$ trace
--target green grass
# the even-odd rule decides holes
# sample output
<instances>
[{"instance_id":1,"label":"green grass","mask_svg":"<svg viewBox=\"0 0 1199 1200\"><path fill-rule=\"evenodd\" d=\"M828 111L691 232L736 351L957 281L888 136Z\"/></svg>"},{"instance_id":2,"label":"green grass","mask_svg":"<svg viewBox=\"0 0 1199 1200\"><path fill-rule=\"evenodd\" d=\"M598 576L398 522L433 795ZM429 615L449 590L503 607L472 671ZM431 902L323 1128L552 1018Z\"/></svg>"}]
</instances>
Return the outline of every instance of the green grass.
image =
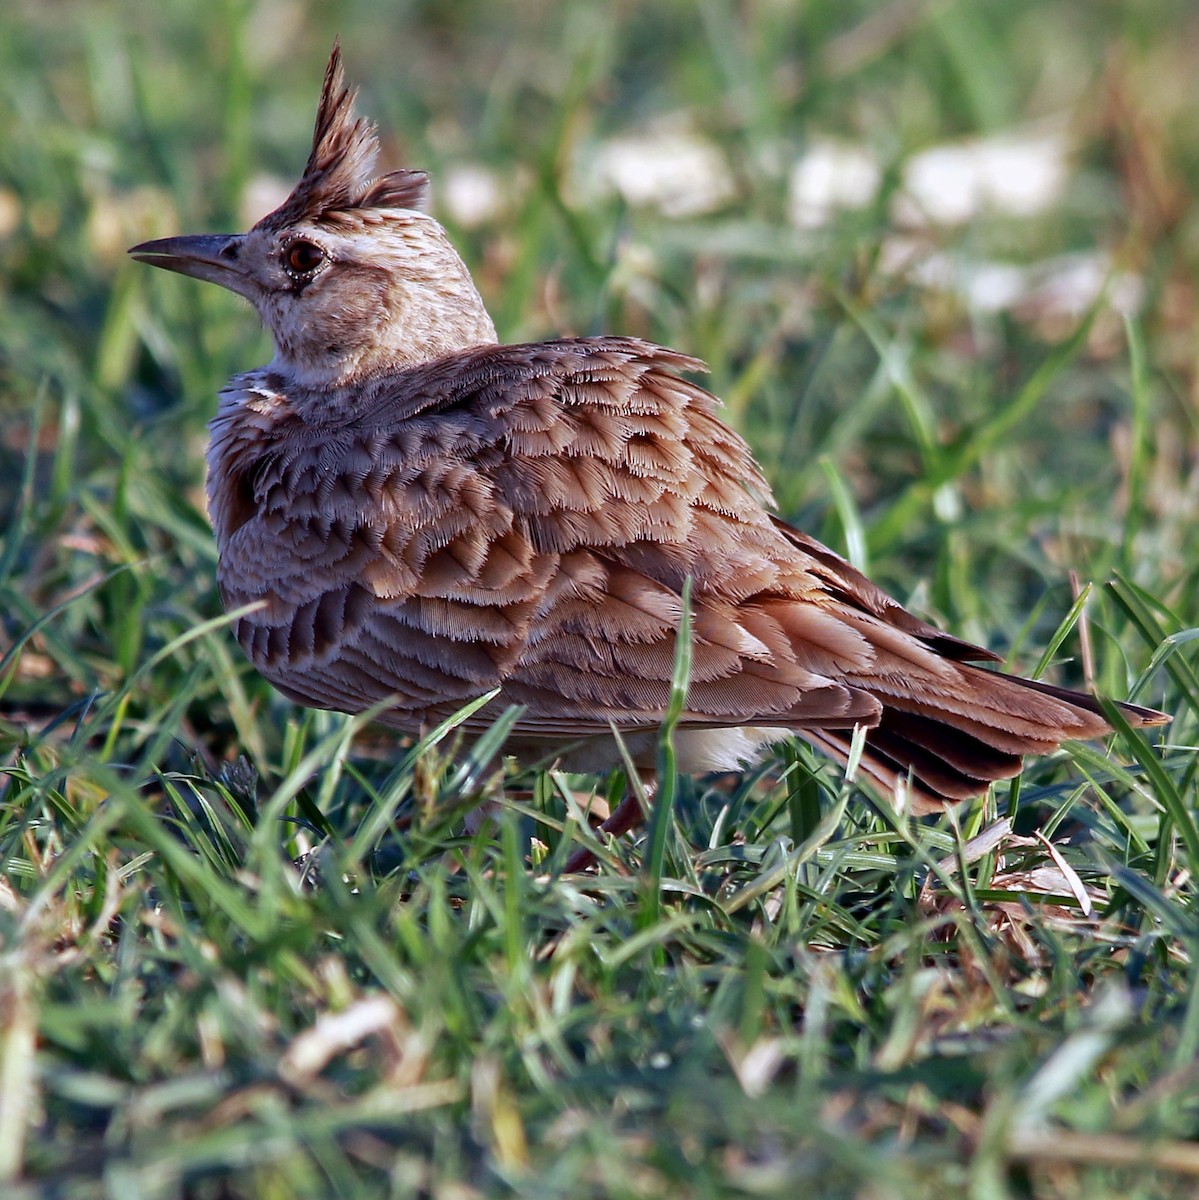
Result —
<instances>
[{"instance_id":1,"label":"green grass","mask_svg":"<svg viewBox=\"0 0 1199 1200\"><path fill-rule=\"evenodd\" d=\"M17 1198L566 1197L748 1196L1045 1198L1193 1196L1199 1174L1199 756L1199 497L1195 488L1199 134L1191 117L1190 8L1182 2L907 4L404 5L380 19L373 4L93 2L12 5L0 43L0 1095L0 1194ZM596 849L603 867L594 878L563 874L591 798L621 785L454 754L452 728L413 748L364 723L290 707L243 663L220 612L202 493L204 428L223 380L270 354L253 319L232 297L128 263L124 246L151 236L239 227L244 193L265 172L291 182L304 160L322 65L336 33L393 161L429 167L437 181L465 162L493 168L509 189L504 210L478 228L453 227L507 340L602 330L645 335L708 359L714 386L768 468L784 514L861 562L904 602L1009 655L1012 667L1163 707L1176 718L1165 734L1069 748L979 804L933 822L896 818L808 752L790 747L742 779L669 779L648 836ZM1057 204L1032 218L993 215L924 236L924 249L1024 265L1100 247L1141 281L1141 304L1124 320L1104 300L1064 318L1035 305L993 313L885 270L901 163L929 144L1062 118L1073 146L1068 183ZM578 182L604 139L682 114L725 155L734 190L712 213L671 219ZM811 234L787 222L786 173L807 144L830 135L871 147L885 168L880 200ZM494 815L472 834L464 817L483 798Z\"/></svg>"}]
</instances>

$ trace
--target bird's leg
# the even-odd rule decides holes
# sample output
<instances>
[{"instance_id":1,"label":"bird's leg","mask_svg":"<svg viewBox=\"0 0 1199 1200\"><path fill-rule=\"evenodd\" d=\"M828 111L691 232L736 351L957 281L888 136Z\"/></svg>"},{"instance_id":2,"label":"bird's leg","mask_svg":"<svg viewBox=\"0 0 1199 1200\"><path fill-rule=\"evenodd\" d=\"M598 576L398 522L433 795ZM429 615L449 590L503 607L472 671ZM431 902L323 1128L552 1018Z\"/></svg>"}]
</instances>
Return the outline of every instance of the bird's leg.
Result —
<instances>
[{"instance_id":1,"label":"bird's leg","mask_svg":"<svg viewBox=\"0 0 1199 1200\"><path fill-rule=\"evenodd\" d=\"M656 786L656 778L649 772L641 775L637 783L630 781L625 796L608 818L599 825L597 832L618 837L636 828L645 821L647 813L643 808L643 801L647 804L652 799ZM574 852L568 860L565 869L568 874L578 872L598 864L594 852L586 847Z\"/></svg>"}]
</instances>

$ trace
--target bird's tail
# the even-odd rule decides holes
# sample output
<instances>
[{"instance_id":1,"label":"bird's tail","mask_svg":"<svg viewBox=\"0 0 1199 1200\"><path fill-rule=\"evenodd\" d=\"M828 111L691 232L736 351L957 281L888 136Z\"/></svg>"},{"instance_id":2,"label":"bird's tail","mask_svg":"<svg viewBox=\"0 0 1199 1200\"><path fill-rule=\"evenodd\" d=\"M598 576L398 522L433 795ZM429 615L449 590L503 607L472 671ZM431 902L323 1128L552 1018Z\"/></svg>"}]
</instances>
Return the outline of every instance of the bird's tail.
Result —
<instances>
[{"instance_id":1,"label":"bird's tail","mask_svg":"<svg viewBox=\"0 0 1199 1200\"><path fill-rule=\"evenodd\" d=\"M905 794L907 806L916 813L939 811L950 803L981 795L992 782L1018 775L1025 755L1042 755L1054 751L1063 741L1097 739L1113 732L1097 699L1083 693L959 663L968 703L961 693L942 706L935 695L878 695L884 706L878 725L867 730L860 770L875 788L889 795ZM853 741L851 730L803 730L801 736L845 764ZM1160 725L1170 721L1166 713L1121 702L1117 706L1132 727Z\"/></svg>"}]
</instances>

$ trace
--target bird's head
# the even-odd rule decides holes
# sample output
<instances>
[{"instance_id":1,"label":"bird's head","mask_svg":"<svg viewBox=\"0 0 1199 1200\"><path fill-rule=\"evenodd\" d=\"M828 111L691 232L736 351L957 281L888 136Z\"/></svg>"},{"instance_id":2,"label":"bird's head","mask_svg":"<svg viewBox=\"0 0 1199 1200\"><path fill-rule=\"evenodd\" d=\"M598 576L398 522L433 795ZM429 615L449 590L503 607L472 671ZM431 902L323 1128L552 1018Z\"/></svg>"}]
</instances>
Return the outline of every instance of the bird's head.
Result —
<instances>
[{"instance_id":1,"label":"bird's head","mask_svg":"<svg viewBox=\"0 0 1199 1200\"><path fill-rule=\"evenodd\" d=\"M245 233L172 237L140 244L129 251L139 261L216 283L249 299L276 341L275 366L303 385L325 388L353 383L475 345L496 341L494 328L468 272L439 223L421 210L429 184L423 171L400 170L376 176L373 170L379 147L373 126L354 112L354 94L345 87L338 46L334 47L326 73L311 151L303 177L286 201Z\"/></svg>"}]
</instances>

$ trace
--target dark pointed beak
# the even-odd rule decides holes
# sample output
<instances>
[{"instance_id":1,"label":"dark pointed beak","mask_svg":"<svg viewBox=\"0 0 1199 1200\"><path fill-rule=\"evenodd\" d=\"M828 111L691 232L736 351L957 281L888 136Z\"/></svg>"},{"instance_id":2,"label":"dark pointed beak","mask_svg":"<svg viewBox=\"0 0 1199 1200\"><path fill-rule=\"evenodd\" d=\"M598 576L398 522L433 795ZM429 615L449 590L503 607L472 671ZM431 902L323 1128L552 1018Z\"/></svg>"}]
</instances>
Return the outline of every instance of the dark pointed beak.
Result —
<instances>
[{"instance_id":1,"label":"dark pointed beak","mask_svg":"<svg viewBox=\"0 0 1199 1200\"><path fill-rule=\"evenodd\" d=\"M131 248L128 253L138 261L217 284L249 298L255 288L249 271L240 259L245 240L245 235L214 234L181 236L146 242Z\"/></svg>"}]
</instances>

